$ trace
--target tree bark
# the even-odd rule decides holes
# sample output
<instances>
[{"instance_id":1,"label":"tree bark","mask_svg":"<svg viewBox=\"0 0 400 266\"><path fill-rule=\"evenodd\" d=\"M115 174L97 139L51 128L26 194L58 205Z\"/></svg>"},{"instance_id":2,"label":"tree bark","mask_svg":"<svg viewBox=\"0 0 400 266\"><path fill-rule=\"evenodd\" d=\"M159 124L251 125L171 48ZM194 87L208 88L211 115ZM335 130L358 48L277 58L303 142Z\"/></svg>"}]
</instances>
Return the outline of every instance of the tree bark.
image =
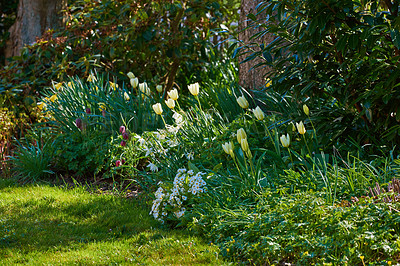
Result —
<instances>
[{"instance_id":1,"label":"tree bark","mask_svg":"<svg viewBox=\"0 0 400 266\"><path fill-rule=\"evenodd\" d=\"M268 34L264 35L261 39L252 40L250 41L251 36L252 36L263 29L251 27L246 29L253 22L246 17L250 13L257 14L256 6L263 0L241 0L240 16L239 21L239 38L246 46L252 42L256 42L259 44L264 43L265 45L270 43L274 38L272 35ZM245 63L239 64L239 85L248 90L260 89L264 87L266 83L265 75L271 71L271 67L266 67L264 66L253 69L250 68L264 61L260 57ZM247 58L247 54L239 56L239 63ZM260 49L258 45L258 47L254 47L254 49ZM257 18L262 18L262 16L257 16Z\"/></svg>"},{"instance_id":2,"label":"tree bark","mask_svg":"<svg viewBox=\"0 0 400 266\"><path fill-rule=\"evenodd\" d=\"M10 38L6 45L5 56L7 58L14 56L19 55L23 46L27 44L31 44L35 42L37 38L42 36L43 33L49 29L53 29L59 26L62 19L60 12L65 6L66 8L67 0L20 0L18 7L16 22L11 27L9 31L10 33Z\"/></svg>"}]
</instances>

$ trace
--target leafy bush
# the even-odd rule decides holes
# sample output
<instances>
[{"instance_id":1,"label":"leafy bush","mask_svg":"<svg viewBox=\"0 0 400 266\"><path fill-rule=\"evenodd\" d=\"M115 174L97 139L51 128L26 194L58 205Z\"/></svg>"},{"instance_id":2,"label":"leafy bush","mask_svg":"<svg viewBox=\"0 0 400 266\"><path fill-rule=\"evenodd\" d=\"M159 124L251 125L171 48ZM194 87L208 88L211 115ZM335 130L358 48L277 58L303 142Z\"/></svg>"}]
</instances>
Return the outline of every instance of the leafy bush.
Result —
<instances>
[{"instance_id":1,"label":"leafy bush","mask_svg":"<svg viewBox=\"0 0 400 266\"><path fill-rule=\"evenodd\" d=\"M221 205L212 206L205 204L195 206L195 210L198 214L192 225L194 229L199 230L210 238L212 242L219 246L223 255L236 261L249 261L254 264L266 263L273 264L287 263L304 264L317 263L346 264L359 265L362 260L366 263L380 261L390 263L398 260L398 255L400 251L400 244L398 237L400 230L398 223L400 216L393 208L398 209L398 204L376 204L369 202L365 202L359 205L345 207L338 205L330 206L325 204L324 196L317 193L303 193L291 195L280 195L266 190L255 203L227 207L229 203L218 201Z\"/></svg>"},{"instance_id":2,"label":"leafy bush","mask_svg":"<svg viewBox=\"0 0 400 266\"><path fill-rule=\"evenodd\" d=\"M13 0L9 1L1 0L0 3L0 65L3 65L4 63L5 58L4 49L9 36L9 32L8 31L14 22L16 18L16 13L18 4L18 0Z\"/></svg>"},{"instance_id":3,"label":"leafy bush","mask_svg":"<svg viewBox=\"0 0 400 266\"><path fill-rule=\"evenodd\" d=\"M397 15L399 10L398 1L323 1L310 0L306 1L265 1L258 4L258 16L249 13L248 17L254 22L253 26L263 30L253 36L252 43L244 47L252 47L254 52L241 48L248 56L245 61L258 57L264 58L264 64L272 67L274 71L269 74L274 90L284 94L289 93L301 104L306 101L318 111L315 117L316 125L331 138L330 142L336 143L337 138L344 140L352 136L358 143L398 144L398 121L400 116L398 110L399 100L398 85L400 80L397 65L400 45L399 20ZM270 33L275 37L273 43L258 45L257 38ZM262 20L257 20L261 16Z\"/></svg>"},{"instance_id":4,"label":"leafy bush","mask_svg":"<svg viewBox=\"0 0 400 266\"><path fill-rule=\"evenodd\" d=\"M15 57L1 72L0 92L26 88L30 88L30 95L40 91L53 80L66 81L68 76L78 76L83 78L89 75L90 71L95 69L100 73L107 72L123 81L127 79L123 74L130 71L146 80L153 80L159 84L163 83L169 91L172 87L177 77L179 84L185 84L190 77L186 74L199 76L204 67L210 60L208 53L212 48L211 44L212 30L219 27L220 23L229 22L235 17L233 9L237 8L238 1L228 3L216 1L200 1L194 0L181 3L168 1L138 1L126 0L116 1L108 0L99 2L95 1L77 0L70 4L64 14L67 18L65 28L55 32L50 31L45 34L34 45L26 47L19 57Z\"/></svg>"}]
</instances>

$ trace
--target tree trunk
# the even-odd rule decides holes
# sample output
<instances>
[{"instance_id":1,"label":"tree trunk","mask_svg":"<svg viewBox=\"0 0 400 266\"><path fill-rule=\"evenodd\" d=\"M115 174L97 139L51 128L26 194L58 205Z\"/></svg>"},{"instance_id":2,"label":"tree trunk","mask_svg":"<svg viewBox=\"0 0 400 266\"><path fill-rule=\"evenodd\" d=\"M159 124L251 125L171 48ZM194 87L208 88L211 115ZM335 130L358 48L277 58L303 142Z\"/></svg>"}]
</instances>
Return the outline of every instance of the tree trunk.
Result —
<instances>
[{"instance_id":1,"label":"tree trunk","mask_svg":"<svg viewBox=\"0 0 400 266\"><path fill-rule=\"evenodd\" d=\"M60 25L62 18L60 11L67 6L67 0L20 0L18 8L16 21L10 29L10 38L6 45L5 56L6 58L19 55L23 46L27 44L31 44L35 42L37 37L41 37L44 32L49 29L53 29Z\"/></svg>"},{"instance_id":2,"label":"tree trunk","mask_svg":"<svg viewBox=\"0 0 400 266\"><path fill-rule=\"evenodd\" d=\"M241 0L240 16L239 21L239 40L243 41L246 46L252 42L256 42L259 44L264 43L265 45L270 43L274 38L272 35L268 34L264 35L261 39L252 40L250 41L251 36L262 30L261 28L257 28L251 27L245 30L242 30L251 25L252 21L247 18L247 15L250 13L257 14L256 6L263 0ZM264 66L253 69L250 69L257 64L263 62L263 59L259 58L254 59L245 63L239 64L239 85L248 90L260 89L264 87L266 83L265 75L271 71L271 67L266 67ZM245 59L246 59L247 55L240 55L239 58L239 63ZM254 46L254 49L260 50L259 45L258 47ZM257 18L262 18L262 16L257 16Z\"/></svg>"}]
</instances>

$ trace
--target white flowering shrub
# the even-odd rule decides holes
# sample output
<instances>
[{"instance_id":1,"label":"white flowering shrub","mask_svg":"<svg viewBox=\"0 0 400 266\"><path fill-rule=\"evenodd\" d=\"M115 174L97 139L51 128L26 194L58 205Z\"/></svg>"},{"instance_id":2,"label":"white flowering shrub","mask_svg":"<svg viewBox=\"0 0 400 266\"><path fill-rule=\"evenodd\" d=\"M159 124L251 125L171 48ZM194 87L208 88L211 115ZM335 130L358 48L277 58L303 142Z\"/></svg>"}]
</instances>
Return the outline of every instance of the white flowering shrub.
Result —
<instances>
[{"instance_id":1,"label":"white flowering shrub","mask_svg":"<svg viewBox=\"0 0 400 266\"><path fill-rule=\"evenodd\" d=\"M193 170L179 169L174 179L172 186L163 186L165 183L159 182L160 186L155 193L155 197L150 214L156 219L163 223L167 219L176 220L184 216L187 208L196 196L206 191L206 183L203 178L206 174L202 172L199 172L195 174Z\"/></svg>"}]
</instances>

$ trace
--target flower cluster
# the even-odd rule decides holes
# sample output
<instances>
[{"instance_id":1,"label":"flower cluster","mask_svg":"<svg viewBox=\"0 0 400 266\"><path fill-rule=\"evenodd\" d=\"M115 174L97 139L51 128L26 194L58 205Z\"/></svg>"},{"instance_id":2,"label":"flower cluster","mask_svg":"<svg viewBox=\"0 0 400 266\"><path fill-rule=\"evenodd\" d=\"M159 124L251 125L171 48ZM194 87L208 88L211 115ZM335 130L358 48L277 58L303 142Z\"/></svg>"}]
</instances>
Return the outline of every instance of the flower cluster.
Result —
<instances>
[{"instance_id":1,"label":"flower cluster","mask_svg":"<svg viewBox=\"0 0 400 266\"><path fill-rule=\"evenodd\" d=\"M184 169L178 169L177 173L174 179L172 188L168 189L161 186L158 189L155 193L155 199L150 213L153 217L161 222L164 222L164 219L167 218L168 214L171 213L173 217L180 218L184 215L189 201L193 196L197 195L206 191L206 182L202 179L205 173L201 172L195 174L193 170L186 171L188 170ZM159 185L163 185L160 182Z\"/></svg>"}]
</instances>

